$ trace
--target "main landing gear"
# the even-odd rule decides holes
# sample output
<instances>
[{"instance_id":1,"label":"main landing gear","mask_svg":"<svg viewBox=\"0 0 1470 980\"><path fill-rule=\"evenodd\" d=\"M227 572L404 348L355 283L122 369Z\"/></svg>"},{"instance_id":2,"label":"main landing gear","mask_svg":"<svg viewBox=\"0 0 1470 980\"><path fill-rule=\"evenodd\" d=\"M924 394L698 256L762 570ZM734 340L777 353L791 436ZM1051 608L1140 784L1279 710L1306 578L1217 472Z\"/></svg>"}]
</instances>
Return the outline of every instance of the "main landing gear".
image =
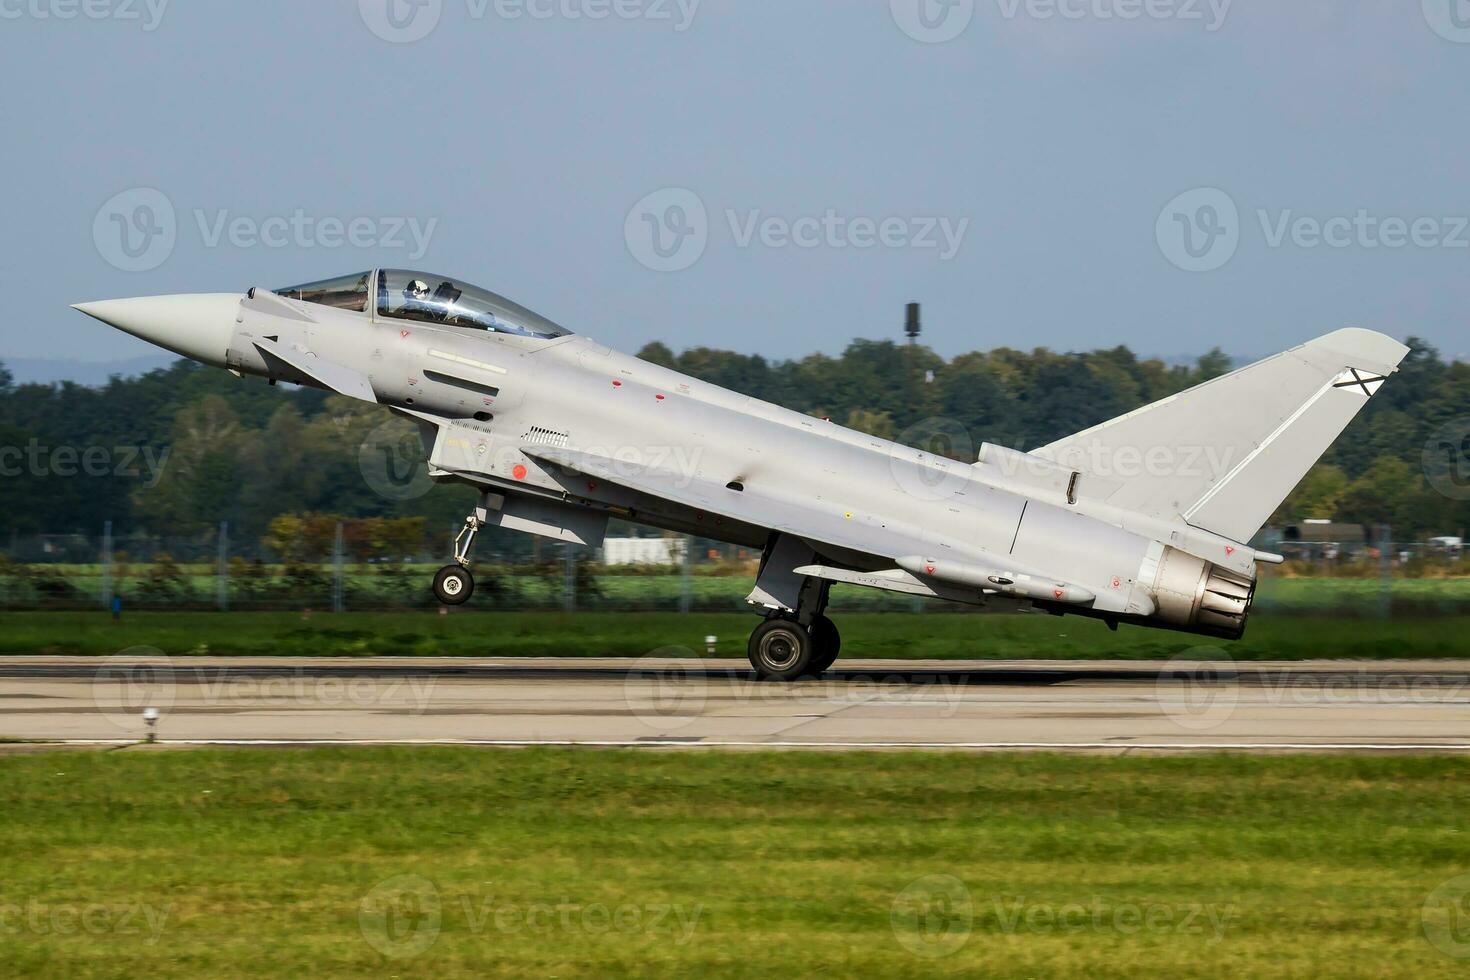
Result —
<instances>
[{"instance_id":1,"label":"main landing gear","mask_svg":"<svg viewBox=\"0 0 1470 980\"><path fill-rule=\"evenodd\" d=\"M454 563L441 568L436 574L433 581L433 591L437 599L445 605L462 605L470 599L474 590L474 580L470 570L470 553L476 536L485 523L479 510L466 518L465 524L455 539L454 552Z\"/></svg>"},{"instance_id":2,"label":"main landing gear","mask_svg":"<svg viewBox=\"0 0 1470 980\"><path fill-rule=\"evenodd\" d=\"M759 679L791 681L804 676L816 676L831 668L839 655L841 642L837 628L825 614L831 585L829 581L802 575L799 569L817 562L817 556L808 544L787 535L775 533L767 544L755 588L747 601L770 610L765 620L751 635L748 646L749 659Z\"/></svg>"},{"instance_id":3,"label":"main landing gear","mask_svg":"<svg viewBox=\"0 0 1470 980\"><path fill-rule=\"evenodd\" d=\"M824 614L814 617L809 626L804 626L795 618L787 614L778 614L766 619L751 635L748 646L749 659L759 677L770 680L791 681L804 676L818 676L830 668L839 656L841 642L837 627Z\"/></svg>"}]
</instances>

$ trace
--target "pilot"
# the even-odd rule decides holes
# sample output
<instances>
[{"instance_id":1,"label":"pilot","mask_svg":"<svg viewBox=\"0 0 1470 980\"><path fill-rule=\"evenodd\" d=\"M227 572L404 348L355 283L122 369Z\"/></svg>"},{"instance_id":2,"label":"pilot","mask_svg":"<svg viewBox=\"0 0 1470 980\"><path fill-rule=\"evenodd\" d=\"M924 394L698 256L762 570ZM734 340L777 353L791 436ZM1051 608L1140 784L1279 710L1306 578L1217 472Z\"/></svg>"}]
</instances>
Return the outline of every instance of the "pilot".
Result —
<instances>
[{"instance_id":1,"label":"pilot","mask_svg":"<svg viewBox=\"0 0 1470 980\"><path fill-rule=\"evenodd\" d=\"M414 279L407 284L402 293L403 304L398 312L400 316L420 318L425 318L434 312L429 303L429 285L422 280Z\"/></svg>"}]
</instances>

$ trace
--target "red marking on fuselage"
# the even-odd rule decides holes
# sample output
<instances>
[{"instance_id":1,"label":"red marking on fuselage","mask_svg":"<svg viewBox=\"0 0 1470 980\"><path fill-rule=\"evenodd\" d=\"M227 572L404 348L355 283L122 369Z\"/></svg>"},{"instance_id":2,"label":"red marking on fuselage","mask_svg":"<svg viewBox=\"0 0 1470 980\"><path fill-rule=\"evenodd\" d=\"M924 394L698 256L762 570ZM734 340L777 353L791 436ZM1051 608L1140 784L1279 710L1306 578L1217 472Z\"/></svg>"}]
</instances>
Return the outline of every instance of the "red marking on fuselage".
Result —
<instances>
[{"instance_id":1,"label":"red marking on fuselage","mask_svg":"<svg viewBox=\"0 0 1470 980\"><path fill-rule=\"evenodd\" d=\"M1064 595L1064 590L1060 589L1054 589L1054 595L1057 599L1061 599Z\"/></svg>"},{"instance_id":2,"label":"red marking on fuselage","mask_svg":"<svg viewBox=\"0 0 1470 980\"><path fill-rule=\"evenodd\" d=\"M527 468L523 465L518 464L513 468L512 475L517 480L524 480L528 474Z\"/></svg>"}]
</instances>

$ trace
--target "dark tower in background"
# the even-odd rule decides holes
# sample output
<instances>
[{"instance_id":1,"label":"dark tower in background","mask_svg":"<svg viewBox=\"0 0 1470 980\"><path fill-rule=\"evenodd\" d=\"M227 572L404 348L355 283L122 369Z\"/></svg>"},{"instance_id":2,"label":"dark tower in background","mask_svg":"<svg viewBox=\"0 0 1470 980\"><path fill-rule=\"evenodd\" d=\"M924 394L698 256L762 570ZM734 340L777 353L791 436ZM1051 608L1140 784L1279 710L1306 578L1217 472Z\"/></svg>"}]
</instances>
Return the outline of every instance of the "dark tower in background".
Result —
<instances>
[{"instance_id":1,"label":"dark tower in background","mask_svg":"<svg viewBox=\"0 0 1470 980\"><path fill-rule=\"evenodd\" d=\"M918 302L907 303L904 329L908 340L908 346L906 355L908 399L903 414L897 421L901 427L911 424L920 415L921 387L919 383L917 363L917 344L921 331L921 308Z\"/></svg>"},{"instance_id":2,"label":"dark tower in background","mask_svg":"<svg viewBox=\"0 0 1470 980\"><path fill-rule=\"evenodd\" d=\"M915 345L921 332L921 318L920 311L921 307L919 303L914 302L907 304L906 312L905 333L908 338L910 346Z\"/></svg>"}]
</instances>

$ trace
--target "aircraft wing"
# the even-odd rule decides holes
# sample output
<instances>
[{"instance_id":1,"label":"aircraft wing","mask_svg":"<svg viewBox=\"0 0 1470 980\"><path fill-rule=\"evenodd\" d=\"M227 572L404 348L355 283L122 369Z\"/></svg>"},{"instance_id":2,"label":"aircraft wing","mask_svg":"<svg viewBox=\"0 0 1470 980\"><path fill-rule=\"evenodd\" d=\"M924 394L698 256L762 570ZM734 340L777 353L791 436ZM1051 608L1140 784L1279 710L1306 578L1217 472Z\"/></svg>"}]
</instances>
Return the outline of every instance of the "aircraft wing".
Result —
<instances>
[{"instance_id":1,"label":"aircraft wing","mask_svg":"<svg viewBox=\"0 0 1470 980\"><path fill-rule=\"evenodd\" d=\"M810 542L891 560L925 550L921 529L868 516L839 511L837 504L796 497L784 497L755 485L739 491L679 472L637 464L567 448L532 446L521 451L540 461L717 516L775 530Z\"/></svg>"},{"instance_id":2,"label":"aircraft wing","mask_svg":"<svg viewBox=\"0 0 1470 980\"><path fill-rule=\"evenodd\" d=\"M780 497L755 487L736 490L682 474L565 448L533 447L521 450L540 461L725 518L768 528L809 542L820 552L823 546L880 558L914 575L917 580L939 581L1017 597L1075 604L1092 604L1097 597L1093 592L977 548L968 548L957 555L952 547L943 559L924 557L927 547L920 529L864 515L835 511L835 505Z\"/></svg>"}]
</instances>

